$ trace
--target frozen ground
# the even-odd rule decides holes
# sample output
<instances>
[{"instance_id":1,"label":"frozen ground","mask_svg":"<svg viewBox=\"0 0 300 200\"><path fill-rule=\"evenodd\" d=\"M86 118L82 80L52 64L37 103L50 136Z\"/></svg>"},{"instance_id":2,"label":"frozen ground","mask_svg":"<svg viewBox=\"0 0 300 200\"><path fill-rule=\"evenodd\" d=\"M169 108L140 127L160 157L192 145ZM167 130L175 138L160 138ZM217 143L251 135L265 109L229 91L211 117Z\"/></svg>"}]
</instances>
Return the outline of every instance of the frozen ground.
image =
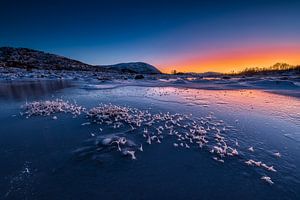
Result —
<instances>
[{"instance_id":1,"label":"frozen ground","mask_svg":"<svg viewBox=\"0 0 300 200\"><path fill-rule=\"evenodd\" d=\"M0 79L3 83L20 81L51 80L66 80L76 82L81 85L85 85L87 90L89 88L93 89L107 88L123 86L168 87L166 86L174 87L215 90L225 90L248 89L257 89L291 96L300 97L300 79L299 74L293 74L266 76L261 76L261 75L246 77L245 76L229 77L216 76L214 77L205 77L200 74L190 75L168 75L164 74L150 75L144 75L143 81L134 79L136 75L132 74L127 74L84 71L66 71L44 70L35 70L27 71L23 69L15 68L0 68Z\"/></svg>"},{"instance_id":2,"label":"frozen ground","mask_svg":"<svg viewBox=\"0 0 300 200\"><path fill-rule=\"evenodd\" d=\"M1 73L0 100L0 149L1 153L0 192L0 199L164 199L299 199L300 171L300 118L299 77L258 77L225 79L217 78L159 76L146 76L144 80L135 80L133 75L98 74L67 72L52 72L51 76L46 76L39 72L26 73Z\"/></svg>"}]
</instances>

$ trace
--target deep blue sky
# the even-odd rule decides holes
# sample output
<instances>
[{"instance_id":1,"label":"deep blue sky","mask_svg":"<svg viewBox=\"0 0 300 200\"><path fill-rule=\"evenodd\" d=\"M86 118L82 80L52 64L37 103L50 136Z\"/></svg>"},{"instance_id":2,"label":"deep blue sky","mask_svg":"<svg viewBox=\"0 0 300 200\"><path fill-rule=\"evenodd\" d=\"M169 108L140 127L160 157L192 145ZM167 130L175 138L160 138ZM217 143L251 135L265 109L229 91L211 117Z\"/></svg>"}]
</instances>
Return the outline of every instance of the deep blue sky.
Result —
<instances>
[{"instance_id":1,"label":"deep blue sky","mask_svg":"<svg viewBox=\"0 0 300 200\"><path fill-rule=\"evenodd\" d=\"M87 0L81 1L35 0L20 1L12 0L0 0L0 46L27 47L52 52L93 64L108 64L132 61L143 61L163 66L173 65L193 57L216 54L239 48L253 48L254 43L257 46L296 45L300 44L300 1L255 0L225 1L198 1L194 0L170 1L128 1L124 0L96 1Z\"/></svg>"}]
</instances>

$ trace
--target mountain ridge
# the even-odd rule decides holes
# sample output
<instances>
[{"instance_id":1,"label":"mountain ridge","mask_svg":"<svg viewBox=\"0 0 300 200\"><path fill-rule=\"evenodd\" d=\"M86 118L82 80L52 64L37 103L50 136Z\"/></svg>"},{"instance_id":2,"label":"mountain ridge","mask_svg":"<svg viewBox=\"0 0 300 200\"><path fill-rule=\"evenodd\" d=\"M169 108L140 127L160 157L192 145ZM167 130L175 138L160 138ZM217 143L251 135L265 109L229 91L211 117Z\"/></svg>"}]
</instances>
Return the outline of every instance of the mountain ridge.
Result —
<instances>
[{"instance_id":1,"label":"mountain ridge","mask_svg":"<svg viewBox=\"0 0 300 200\"><path fill-rule=\"evenodd\" d=\"M30 69L60 70L86 71L94 71L111 72L124 73L159 74L161 73L157 68L152 65L143 62L139 62L121 63L113 65L93 65L87 64L77 60L54 54L28 48L2 47L0 47L0 67L12 67Z\"/></svg>"},{"instance_id":2,"label":"mountain ridge","mask_svg":"<svg viewBox=\"0 0 300 200\"><path fill-rule=\"evenodd\" d=\"M100 67L103 67L112 70L117 70L121 72L126 72L128 73L137 72L137 71L142 74L160 74L161 72L155 67L154 66L144 62L131 62L129 63L120 63L112 65L100 65Z\"/></svg>"}]
</instances>

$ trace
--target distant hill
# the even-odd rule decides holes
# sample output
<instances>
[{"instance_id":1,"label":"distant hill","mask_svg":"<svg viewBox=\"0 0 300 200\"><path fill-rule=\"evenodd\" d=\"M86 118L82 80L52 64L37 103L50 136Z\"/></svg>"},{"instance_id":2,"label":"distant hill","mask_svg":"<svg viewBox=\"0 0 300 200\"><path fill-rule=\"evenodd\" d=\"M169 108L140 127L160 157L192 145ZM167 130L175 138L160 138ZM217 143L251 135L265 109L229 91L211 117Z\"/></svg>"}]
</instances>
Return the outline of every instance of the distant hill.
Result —
<instances>
[{"instance_id":1,"label":"distant hill","mask_svg":"<svg viewBox=\"0 0 300 200\"><path fill-rule=\"evenodd\" d=\"M31 49L25 48L1 47L0 50L0 67L12 67L30 69L36 69L57 70L90 71L116 72L121 73L131 73L152 74L156 74L161 73L158 69L153 66L146 63L139 62L131 63L124 63L113 65L105 66L101 66L91 65L75 60L61 56Z\"/></svg>"},{"instance_id":2,"label":"distant hill","mask_svg":"<svg viewBox=\"0 0 300 200\"><path fill-rule=\"evenodd\" d=\"M155 67L149 64L141 62L132 62L130 63L123 63L112 65L105 66L101 66L99 67L104 67L111 70L116 70L122 72L132 73L149 74L160 74L161 72Z\"/></svg>"}]
</instances>

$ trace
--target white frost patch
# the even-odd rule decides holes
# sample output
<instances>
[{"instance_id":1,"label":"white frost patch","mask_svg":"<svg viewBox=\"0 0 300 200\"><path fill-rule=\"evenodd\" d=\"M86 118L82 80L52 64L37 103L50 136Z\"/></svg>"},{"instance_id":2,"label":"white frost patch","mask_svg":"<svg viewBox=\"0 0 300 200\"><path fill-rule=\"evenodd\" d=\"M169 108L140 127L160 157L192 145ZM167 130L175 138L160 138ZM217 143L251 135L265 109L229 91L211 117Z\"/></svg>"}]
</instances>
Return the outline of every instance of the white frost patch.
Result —
<instances>
[{"instance_id":1,"label":"white frost patch","mask_svg":"<svg viewBox=\"0 0 300 200\"><path fill-rule=\"evenodd\" d=\"M123 123L129 124L135 126L140 127L143 122L144 122L146 117L152 116L151 115L148 111L142 111L135 108L128 107L109 104L101 104L97 107L95 107L89 110L87 114L90 118L97 120L98 124L107 123L105 124L109 125L113 124L113 127L116 128L123 126Z\"/></svg>"},{"instance_id":2,"label":"white frost patch","mask_svg":"<svg viewBox=\"0 0 300 200\"><path fill-rule=\"evenodd\" d=\"M55 113L60 113L60 112L64 113L68 113L72 114L76 116L81 114L81 113L86 109L81 106L76 105L78 104L73 104L67 101L65 101L61 99L55 99L57 100L49 101L50 100L44 101L37 101L29 103L27 103L23 106L22 107L25 111L21 114L24 115L28 118L32 116L48 116ZM54 115L53 120L57 119L56 115L55 117Z\"/></svg>"}]
</instances>

